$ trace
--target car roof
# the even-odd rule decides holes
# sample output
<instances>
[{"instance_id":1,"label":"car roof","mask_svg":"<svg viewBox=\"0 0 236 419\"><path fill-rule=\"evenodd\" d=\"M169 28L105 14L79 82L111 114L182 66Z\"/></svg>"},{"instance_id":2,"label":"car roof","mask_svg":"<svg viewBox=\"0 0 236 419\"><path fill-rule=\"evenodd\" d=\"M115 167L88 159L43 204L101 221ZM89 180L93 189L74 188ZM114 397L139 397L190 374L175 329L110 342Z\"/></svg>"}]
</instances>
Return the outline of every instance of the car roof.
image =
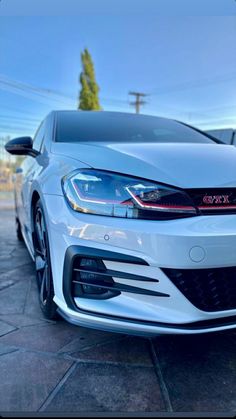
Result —
<instances>
[{"instance_id":1,"label":"car roof","mask_svg":"<svg viewBox=\"0 0 236 419\"><path fill-rule=\"evenodd\" d=\"M117 118L122 117L131 117L136 118L145 117L149 118L149 117L153 118L157 118L165 120L169 120L172 118L161 117L157 115L144 114L140 114L129 112L112 111L96 110L57 110L52 112L59 116L61 114L69 113L72 114L72 113L81 115L86 114L86 116L89 115L100 115L103 117L111 115L113 116L117 116Z\"/></svg>"}]
</instances>

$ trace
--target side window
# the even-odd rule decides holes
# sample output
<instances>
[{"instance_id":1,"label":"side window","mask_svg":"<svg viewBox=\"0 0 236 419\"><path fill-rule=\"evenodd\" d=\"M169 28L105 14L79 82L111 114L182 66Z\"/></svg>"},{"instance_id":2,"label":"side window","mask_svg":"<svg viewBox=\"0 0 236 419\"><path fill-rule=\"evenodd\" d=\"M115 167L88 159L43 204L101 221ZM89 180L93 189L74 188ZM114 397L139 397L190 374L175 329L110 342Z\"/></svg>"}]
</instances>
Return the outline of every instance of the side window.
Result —
<instances>
[{"instance_id":1,"label":"side window","mask_svg":"<svg viewBox=\"0 0 236 419\"><path fill-rule=\"evenodd\" d=\"M39 127L35 135L33 142L33 148L38 151L40 151L43 142L45 131L45 121L43 121Z\"/></svg>"}]
</instances>

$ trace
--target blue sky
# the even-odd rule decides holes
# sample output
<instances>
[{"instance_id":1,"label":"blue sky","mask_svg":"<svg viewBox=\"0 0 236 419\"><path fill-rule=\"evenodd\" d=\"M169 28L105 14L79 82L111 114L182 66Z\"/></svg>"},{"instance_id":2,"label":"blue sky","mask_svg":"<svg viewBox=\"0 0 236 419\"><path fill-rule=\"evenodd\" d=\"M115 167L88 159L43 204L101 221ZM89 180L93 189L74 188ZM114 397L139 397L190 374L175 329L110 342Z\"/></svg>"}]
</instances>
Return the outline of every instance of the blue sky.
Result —
<instances>
[{"instance_id":1,"label":"blue sky","mask_svg":"<svg viewBox=\"0 0 236 419\"><path fill-rule=\"evenodd\" d=\"M142 113L153 114L176 118L193 124L203 129L214 127L236 127L236 0L230 0L128 0L124 1L90 0L85 1L75 0L33 0L1 0L0 8L0 136L5 134L14 135L33 134L41 119L52 109L72 109L76 107L76 101L79 89L78 76L81 70L80 53L86 47L91 51L95 66L97 81L100 87L100 97L103 110L135 111L129 104L128 92L133 89L147 93L147 103L142 109Z\"/></svg>"}]
</instances>

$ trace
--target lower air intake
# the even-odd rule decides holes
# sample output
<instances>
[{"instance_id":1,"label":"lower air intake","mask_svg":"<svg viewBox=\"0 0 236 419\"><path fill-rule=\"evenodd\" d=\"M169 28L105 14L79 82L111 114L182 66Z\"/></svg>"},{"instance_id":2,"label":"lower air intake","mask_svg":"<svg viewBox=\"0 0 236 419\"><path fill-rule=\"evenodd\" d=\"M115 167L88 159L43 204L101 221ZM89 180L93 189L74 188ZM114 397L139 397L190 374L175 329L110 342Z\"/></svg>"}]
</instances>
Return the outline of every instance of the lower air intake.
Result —
<instances>
[{"instance_id":1,"label":"lower air intake","mask_svg":"<svg viewBox=\"0 0 236 419\"><path fill-rule=\"evenodd\" d=\"M236 309L236 267L229 267L227 268L203 269L187 269L183 270L175 269L162 269L162 270L191 303L199 309L208 312L231 310Z\"/></svg>"}]
</instances>

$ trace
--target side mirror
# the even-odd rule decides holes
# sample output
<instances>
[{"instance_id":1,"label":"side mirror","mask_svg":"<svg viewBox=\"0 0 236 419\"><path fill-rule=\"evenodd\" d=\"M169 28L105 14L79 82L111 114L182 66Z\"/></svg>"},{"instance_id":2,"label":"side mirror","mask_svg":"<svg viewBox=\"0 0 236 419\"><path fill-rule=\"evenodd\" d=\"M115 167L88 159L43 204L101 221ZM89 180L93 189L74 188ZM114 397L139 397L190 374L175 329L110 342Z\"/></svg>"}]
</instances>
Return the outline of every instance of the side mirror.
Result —
<instances>
[{"instance_id":1,"label":"side mirror","mask_svg":"<svg viewBox=\"0 0 236 419\"><path fill-rule=\"evenodd\" d=\"M29 155L33 157L37 157L40 153L36 150L33 149L33 141L31 137L21 137L14 139L6 143L5 148L10 154L17 155Z\"/></svg>"}]
</instances>

